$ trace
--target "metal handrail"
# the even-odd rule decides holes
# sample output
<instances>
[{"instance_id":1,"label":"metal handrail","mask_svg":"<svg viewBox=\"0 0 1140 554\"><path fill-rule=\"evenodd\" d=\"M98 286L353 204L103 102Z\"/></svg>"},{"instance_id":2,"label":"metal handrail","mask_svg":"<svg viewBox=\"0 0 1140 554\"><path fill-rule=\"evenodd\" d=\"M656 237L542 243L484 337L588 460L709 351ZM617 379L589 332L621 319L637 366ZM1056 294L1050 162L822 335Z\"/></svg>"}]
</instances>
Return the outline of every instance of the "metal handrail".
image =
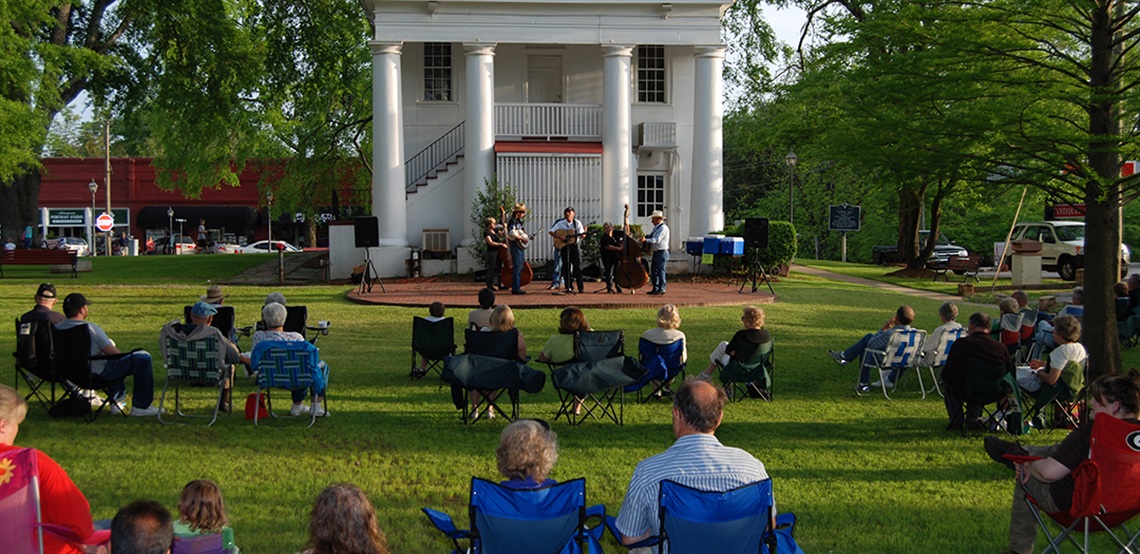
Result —
<instances>
[{"instance_id":1,"label":"metal handrail","mask_svg":"<svg viewBox=\"0 0 1140 554\"><path fill-rule=\"evenodd\" d=\"M457 155L464 147L464 121L458 124L435 141L410 158L405 164L405 169L407 181L406 190L412 190L418 182L426 178L434 171Z\"/></svg>"}]
</instances>

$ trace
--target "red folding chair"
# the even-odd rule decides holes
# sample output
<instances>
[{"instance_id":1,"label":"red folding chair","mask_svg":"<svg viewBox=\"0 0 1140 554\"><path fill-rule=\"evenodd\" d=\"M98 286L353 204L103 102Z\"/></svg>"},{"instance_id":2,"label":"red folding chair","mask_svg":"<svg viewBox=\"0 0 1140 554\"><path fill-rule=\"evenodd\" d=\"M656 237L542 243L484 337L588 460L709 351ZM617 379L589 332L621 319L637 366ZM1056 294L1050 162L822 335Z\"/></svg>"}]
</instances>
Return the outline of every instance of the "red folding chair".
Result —
<instances>
[{"instance_id":1,"label":"red folding chair","mask_svg":"<svg viewBox=\"0 0 1140 554\"><path fill-rule=\"evenodd\" d=\"M35 448L21 448L0 453L0 535L3 539L3 552L44 553L44 535L53 535L63 541L79 547L84 545L103 544L109 540L110 531L97 531L90 537L80 537L71 528L42 522L39 493L39 473Z\"/></svg>"},{"instance_id":2,"label":"red folding chair","mask_svg":"<svg viewBox=\"0 0 1140 554\"><path fill-rule=\"evenodd\" d=\"M1140 426L1100 413L1095 418L1091 435L1090 456L1073 471L1074 485L1073 502L1069 512L1046 513L1044 517L1031 496L1026 495L1026 501L1039 525L1051 543L1043 552L1061 552L1060 547L1067 541L1085 553L1089 552L1089 538L1091 533L1103 532L1124 552L1134 552L1140 531L1131 531L1125 524L1140 512ZM1074 532L1084 535L1083 545L1074 538ZM1012 457L1020 460L1034 459L1025 457Z\"/></svg>"}]
</instances>

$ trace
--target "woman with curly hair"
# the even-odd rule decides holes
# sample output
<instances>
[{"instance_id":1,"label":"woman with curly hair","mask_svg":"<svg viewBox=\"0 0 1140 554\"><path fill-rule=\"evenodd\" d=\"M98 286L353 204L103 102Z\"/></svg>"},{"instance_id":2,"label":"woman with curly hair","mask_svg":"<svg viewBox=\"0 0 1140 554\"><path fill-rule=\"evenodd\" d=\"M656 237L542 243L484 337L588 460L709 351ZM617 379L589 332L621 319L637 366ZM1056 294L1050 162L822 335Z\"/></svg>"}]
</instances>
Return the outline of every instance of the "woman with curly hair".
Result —
<instances>
[{"instance_id":1,"label":"woman with curly hair","mask_svg":"<svg viewBox=\"0 0 1140 554\"><path fill-rule=\"evenodd\" d=\"M520 419L505 427L501 434L500 441L496 453L498 470L507 480L500 483L505 487L524 490L539 488L556 484L555 480L547 478L558 458L557 436L545 421L532 419Z\"/></svg>"},{"instance_id":2,"label":"woman with curly hair","mask_svg":"<svg viewBox=\"0 0 1140 554\"><path fill-rule=\"evenodd\" d=\"M343 483L328 486L316 498L310 519L310 538L302 554L389 554L386 540L377 523L373 506L360 488L353 484Z\"/></svg>"}]
</instances>

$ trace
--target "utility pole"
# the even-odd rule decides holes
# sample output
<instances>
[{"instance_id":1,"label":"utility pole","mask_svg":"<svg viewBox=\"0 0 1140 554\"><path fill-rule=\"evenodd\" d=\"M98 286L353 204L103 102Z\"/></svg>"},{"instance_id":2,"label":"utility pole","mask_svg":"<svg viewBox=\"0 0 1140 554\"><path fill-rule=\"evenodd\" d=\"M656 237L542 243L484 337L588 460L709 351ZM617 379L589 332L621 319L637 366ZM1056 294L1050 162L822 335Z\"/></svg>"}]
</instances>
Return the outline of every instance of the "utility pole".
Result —
<instances>
[{"instance_id":1,"label":"utility pole","mask_svg":"<svg viewBox=\"0 0 1140 554\"><path fill-rule=\"evenodd\" d=\"M106 213L113 216L111 202L111 175L110 152L110 132L111 118L107 118L104 123L105 171ZM111 242L113 234L113 227L112 230L107 232L105 243L106 247L106 256L112 256Z\"/></svg>"}]
</instances>

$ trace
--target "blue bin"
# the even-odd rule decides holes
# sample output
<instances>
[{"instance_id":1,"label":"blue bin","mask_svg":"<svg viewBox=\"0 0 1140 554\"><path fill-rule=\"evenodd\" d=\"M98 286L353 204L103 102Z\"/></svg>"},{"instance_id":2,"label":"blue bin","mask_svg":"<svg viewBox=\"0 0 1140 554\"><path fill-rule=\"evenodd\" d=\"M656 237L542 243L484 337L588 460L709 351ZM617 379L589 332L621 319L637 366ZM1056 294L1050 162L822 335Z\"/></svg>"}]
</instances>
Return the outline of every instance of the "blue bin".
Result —
<instances>
[{"instance_id":1,"label":"blue bin","mask_svg":"<svg viewBox=\"0 0 1140 554\"><path fill-rule=\"evenodd\" d=\"M726 237L721 239L720 240L718 253L724 255L739 256L743 256L744 252L744 239L741 237Z\"/></svg>"},{"instance_id":2,"label":"blue bin","mask_svg":"<svg viewBox=\"0 0 1140 554\"><path fill-rule=\"evenodd\" d=\"M683 243L684 245L686 253L692 256L701 256L703 253L704 242L702 238L691 238Z\"/></svg>"}]
</instances>

